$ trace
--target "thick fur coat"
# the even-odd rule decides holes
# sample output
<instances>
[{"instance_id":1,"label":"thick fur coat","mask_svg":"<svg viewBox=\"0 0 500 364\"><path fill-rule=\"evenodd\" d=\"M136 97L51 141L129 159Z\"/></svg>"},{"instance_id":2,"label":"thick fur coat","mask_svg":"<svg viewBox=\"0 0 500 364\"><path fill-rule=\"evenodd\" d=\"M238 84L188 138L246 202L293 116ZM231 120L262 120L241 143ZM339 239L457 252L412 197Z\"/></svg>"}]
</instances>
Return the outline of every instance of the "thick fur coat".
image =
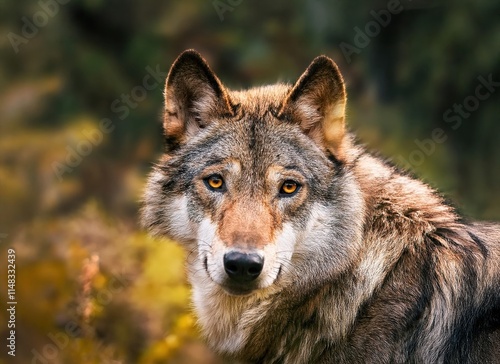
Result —
<instances>
[{"instance_id":1,"label":"thick fur coat","mask_svg":"<svg viewBox=\"0 0 500 364\"><path fill-rule=\"evenodd\" d=\"M193 301L202 331L213 349L234 361L257 363L500 363L500 226L490 223L466 223L430 187L389 165L354 143L353 138L345 129L346 92L343 80L334 62L325 56L317 57L294 85L279 84L242 91L231 91L225 88L196 51L186 51L174 62L166 82L164 123L166 151L150 175L144 198L143 224L154 234L174 239L186 247L189 279L193 287ZM235 266L227 262L234 252L243 257Z\"/></svg>"}]
</instances>

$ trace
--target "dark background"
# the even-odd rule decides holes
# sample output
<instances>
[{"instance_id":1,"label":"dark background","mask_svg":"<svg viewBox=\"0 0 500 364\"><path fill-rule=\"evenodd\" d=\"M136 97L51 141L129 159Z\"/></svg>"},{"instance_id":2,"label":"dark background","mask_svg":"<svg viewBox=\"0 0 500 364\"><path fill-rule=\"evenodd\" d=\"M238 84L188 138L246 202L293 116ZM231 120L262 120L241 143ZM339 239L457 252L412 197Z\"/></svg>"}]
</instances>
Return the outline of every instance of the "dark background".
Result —
<instances>
[{"instance_id":1,"label":"dark background","mask_svg":"<svg viewBox=\"0 0 500 364\"><path fill-rule=\"evenodd\" d=\"M1 350L0 363L203 363L220 362L199 340L189 306L189 292L183 272L183 253L174 243L149 239L136 223L145 176L162 150L161 121L163 78L174 59L184 49L195 48L202 53L225 84L237 89L281 81L294 82L316 55L325 54L336 60L348 84L348 124L364 144L438 188L467 218L500 220L500 119L499 86L494 84L475 93L482 80L500 81L500 3L489 0L459 1L364 1L360 0L330 1L196 0L188 1L74 0L0 1L0 278L1 308L7 301L7 248L16 250L16 358L7 356L5 344ZM0 331L3 343L8 336L5 308L0 311Z\"/></svg>"}]
</instances>

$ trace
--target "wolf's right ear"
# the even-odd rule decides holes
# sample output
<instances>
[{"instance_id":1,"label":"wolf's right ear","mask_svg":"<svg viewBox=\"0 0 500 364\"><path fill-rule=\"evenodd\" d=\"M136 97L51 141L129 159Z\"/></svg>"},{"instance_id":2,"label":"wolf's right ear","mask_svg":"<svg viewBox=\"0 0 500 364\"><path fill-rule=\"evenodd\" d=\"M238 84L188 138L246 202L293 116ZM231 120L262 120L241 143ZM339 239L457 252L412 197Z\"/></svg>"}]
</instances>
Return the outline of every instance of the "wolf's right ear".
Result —
<instances>
[{"instance_id":1,"label":"wolf's right ear","mask_svg":"<svg viewBox=\"0 0 500 364\"><path fill-rule=\"evenodd\" d=\"M222 84L199 53L194 50L185 50L174 62L167 77L164 95L165 101L164 131L168 150L173 150L209 124L214 117L229 116L234 115L234 110L227 92Z\"/></svg>"}]
</instances>

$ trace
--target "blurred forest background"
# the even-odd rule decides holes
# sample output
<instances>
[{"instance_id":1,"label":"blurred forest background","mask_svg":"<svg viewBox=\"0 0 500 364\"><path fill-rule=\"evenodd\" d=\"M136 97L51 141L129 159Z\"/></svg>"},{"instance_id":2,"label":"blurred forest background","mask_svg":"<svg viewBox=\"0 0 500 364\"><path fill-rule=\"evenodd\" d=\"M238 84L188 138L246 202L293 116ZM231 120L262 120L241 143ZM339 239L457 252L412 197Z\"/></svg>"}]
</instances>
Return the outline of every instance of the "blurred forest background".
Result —
<instances>
[{"instance_id":1,"label":"blurred forest background","mask_svg":"<svg viewBox=\"0 0 500 364\"><path fill-rule=\"evenodd\" d=\"M225 84L234 89L281 81L294 81L316 55L327 54L337 62L348 84L348 123L363 143L437 187L469 218L500 220L500 89L500 2L488 0L451 1L409 0L372 1L358 0L329 1L199 0L182 1L124 0L0 1L0 300L1 363L221 363L200 341L189 303L189 291L184 274L182 250L172 242L149 239L138 225L139 202L147 173L162 150L161 112L164 77L175 57L185 48L199 49ZM16 357L6 355L7 248L16 250ZM388 8L398 9L387 19Z\"/></svg>"}]
</instances>

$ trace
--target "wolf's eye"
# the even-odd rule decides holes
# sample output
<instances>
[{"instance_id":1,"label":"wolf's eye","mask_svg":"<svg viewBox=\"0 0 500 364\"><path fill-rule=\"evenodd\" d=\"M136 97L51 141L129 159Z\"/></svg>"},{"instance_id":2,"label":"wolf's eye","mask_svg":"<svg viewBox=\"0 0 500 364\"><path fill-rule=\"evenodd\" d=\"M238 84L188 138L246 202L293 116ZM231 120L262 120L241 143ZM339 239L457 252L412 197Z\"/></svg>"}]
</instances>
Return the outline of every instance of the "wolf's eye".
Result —
<instances>
[{"instance_id":1,"label":"wolf's eye","mask_svg":"<svg viewBox=\"0 0 500 364\"><path fill-rule=\"evenodd\" d=\"M288 197L292 196L297 193L301 186L300 184L292 180L286 180L282 185L279 192L280 196L284 197Z\"/></svg>"},{"instance_id":2,"label":"wolf's eye","mask_svg":"<svg viewBox=\"0 0 500 364\"><path fill-rule=\"evenodd\" d=\"M210 176L205 179L204 180L204 181L208 188L215 191L219 191L223 189L224 185L224 181L220 175L215 174Z\"/></svg>"}]
</instances>

